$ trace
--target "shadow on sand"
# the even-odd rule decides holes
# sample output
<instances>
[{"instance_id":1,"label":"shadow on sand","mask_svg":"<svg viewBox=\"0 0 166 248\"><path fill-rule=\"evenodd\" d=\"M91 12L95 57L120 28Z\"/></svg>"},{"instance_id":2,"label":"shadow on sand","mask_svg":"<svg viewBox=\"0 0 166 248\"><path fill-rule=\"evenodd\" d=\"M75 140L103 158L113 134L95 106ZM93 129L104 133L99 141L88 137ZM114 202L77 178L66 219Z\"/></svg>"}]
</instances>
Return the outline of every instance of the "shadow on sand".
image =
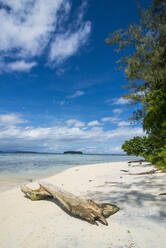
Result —
<instances>
[{"instance_id":1,"label":"shadow on sand","mask_svg":"<svg viewBox=\"0 0 166 248\"><path fill-rule=\"evenodd\" d=\"M97 201L102 201L110 202L119 206L122 210L128 208L128 206L132 208L140 208L144 207L144 217L151 218L155 220L159 220L164 221L166 220L166 195L159 195L159 193L164 191L166 187L166 184L163 177L163 183L157 178L150 175L145 177L139 176L136 177L140 179L128 183L118 182L114 182L116 181L110 182L106 181L103 185L100 185L96 187L98 190L91 192L90 190L86 195L86 197L90 198ZM107 192L105 193L101 190L105 187L107 187ZM151 208L153 209L151 212Z\"/></svg>"}]
</instances>

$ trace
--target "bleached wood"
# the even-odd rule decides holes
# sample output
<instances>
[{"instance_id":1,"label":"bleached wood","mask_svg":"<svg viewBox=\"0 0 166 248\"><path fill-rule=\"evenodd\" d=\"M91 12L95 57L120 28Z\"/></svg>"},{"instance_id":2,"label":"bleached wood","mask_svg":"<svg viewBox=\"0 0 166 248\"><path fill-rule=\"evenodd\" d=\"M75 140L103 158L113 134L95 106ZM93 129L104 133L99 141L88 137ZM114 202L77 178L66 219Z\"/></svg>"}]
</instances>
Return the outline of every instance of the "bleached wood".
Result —
<instances>
[{"instance_id":1,"label":"bleached wood","mask_svg":"<svg viewBox=\"0 0 166 248\"><path fill-rule=\"evenodd\" d=\"M112 204L108 203L97 203L89 199L87 200L82 199L68 192L57 186L51 184L45 183L40 183L40 185L39 189L34 190L26 186L21 186L21 190L26 196L32 200L42 200L48 198L52 198L56 199L61 207L66 211L73 216L75 216L85 220L92 224L98 225L97 221L98 221L105 225L108 225L108 222L106 220L109 216L119 211L118 207Z\"/></svg>"}]
</instances>

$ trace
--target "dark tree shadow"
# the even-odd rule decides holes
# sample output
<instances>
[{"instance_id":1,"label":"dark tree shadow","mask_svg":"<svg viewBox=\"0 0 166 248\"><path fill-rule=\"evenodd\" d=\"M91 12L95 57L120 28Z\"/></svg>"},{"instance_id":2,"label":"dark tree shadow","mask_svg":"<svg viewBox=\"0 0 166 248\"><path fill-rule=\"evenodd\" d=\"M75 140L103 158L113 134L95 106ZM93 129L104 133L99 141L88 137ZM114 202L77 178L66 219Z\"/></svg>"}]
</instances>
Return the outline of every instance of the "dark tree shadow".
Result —
<instances>
[{"instance_id":1,"label":"dark tree shadow","mask_svg":"<svg viewBox=\"0 0 166 248\"><path fill-rule=\"evenodd\" d=\"M158 192L166 191L166 184L163 178L163 183L159 182L154 176L149 175L147 176L137 176L142 180L132 180L131 182L127 183L111 181L106 181L104 184L96 186L97 191L87 191L86 197L90 198L94 200L104 202L104 201L109 202L118 206L121 210L126 209L128 205L133 208L140 208L148 206L155 206L156 210L151 212L150 209L146 209L149 211L145 211L144 216L148 218L152 218L155 220L162 220L162 221L166 220L166 195L159 195L159 193L153 193L156 192L152 189L157 189ZM108 190L105 194L102 190L106 185Z\"/></svg>"}]
</instances>

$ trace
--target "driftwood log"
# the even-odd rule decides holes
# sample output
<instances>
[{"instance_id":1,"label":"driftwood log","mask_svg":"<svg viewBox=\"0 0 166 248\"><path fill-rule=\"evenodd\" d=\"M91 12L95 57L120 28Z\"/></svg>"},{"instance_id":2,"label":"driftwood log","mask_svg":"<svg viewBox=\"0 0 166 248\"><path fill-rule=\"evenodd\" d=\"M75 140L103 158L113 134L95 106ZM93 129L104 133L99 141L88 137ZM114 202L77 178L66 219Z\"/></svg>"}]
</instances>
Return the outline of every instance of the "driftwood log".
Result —
<instances>
[{"instance_id":1,"label":"driftwood log","mask_svg":"<svg viewBox=\"0 0 166 248\"><path fill-rule=\"evenodd\" d=\"M159 170L157 169L152 169L154 170L147 171L136 173L131 173L128 175L142 175L151 174L149 175L154 174Z\"/></svg>"},{"instance_id":2,"label":"driftwood log","mask_svg":"<svg viewBox=\"0 0 166 248\"><path fill-rule=\"evenodd\" d=\"M136 160L127 162L130 164L131 163L138 163L142 164L144 162L149 162L146 160L141 160L143 159L139 160Z\"/></svg>"},{"instance_id":3,"label":"driftwood log","mask_svg":"<svg viewBox=\"0 0 166 248\"><path fill-rule=\"evenodd\" d=\"M105 219L112 215L118 211L120 211L118 207L112 204L108 203L97 203L89 199L87 200L82 199L58 187L51 184L45 183L41 183L39 189L34 190L26 186L25 185L21 186L21 190L26 196L32 200L38 200L49 199L54 198L57 202L58 205L66 212L73 216L83 219L92 224L98 225L97 221L98 221L105 225L108 225L108 223Z\"/></svg>"}]
</instances>

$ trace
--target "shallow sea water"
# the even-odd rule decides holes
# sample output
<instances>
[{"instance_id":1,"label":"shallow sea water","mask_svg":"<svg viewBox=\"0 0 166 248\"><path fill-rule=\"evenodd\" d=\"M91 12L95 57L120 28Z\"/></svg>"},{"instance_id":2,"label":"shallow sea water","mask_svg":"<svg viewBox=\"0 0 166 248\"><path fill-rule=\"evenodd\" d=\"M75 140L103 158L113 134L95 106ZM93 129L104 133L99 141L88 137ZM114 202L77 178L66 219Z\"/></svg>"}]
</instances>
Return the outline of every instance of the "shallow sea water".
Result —
<instances>
[{"instance_id":1,"label":"shallow sea water","mask_svg":"<svg viewBox=\"0 0 166 248\"><path fill-rule=\"evenodd\" d=\"M20 184L36 180L56 174L66 169L76 166L80 166L89 164L93 164L109 162L116 162L133 160L137 160L138 158L131 156L107 155L88 155L66 154L49 154L13 153L2 153L0 156L0 191L4 191Z\"/></svg>"}]
</instances>

